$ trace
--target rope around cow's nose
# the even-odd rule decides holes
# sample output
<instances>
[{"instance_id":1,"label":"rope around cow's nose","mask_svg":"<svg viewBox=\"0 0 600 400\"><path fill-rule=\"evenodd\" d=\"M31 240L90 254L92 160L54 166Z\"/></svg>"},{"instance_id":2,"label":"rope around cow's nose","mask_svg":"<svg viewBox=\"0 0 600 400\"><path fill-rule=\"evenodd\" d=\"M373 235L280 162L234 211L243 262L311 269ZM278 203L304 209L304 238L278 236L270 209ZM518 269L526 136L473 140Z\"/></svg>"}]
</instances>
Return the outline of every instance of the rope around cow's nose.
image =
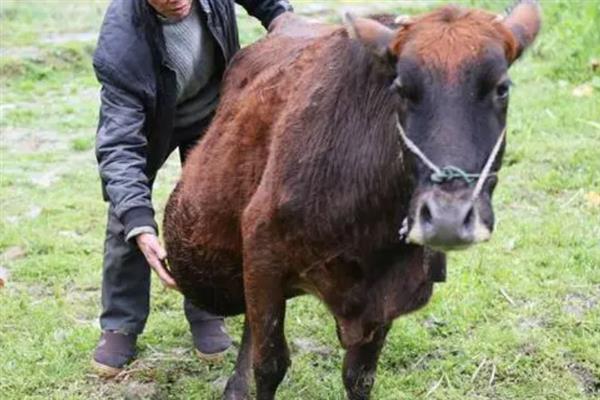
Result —
<instances>
[{"instance_id":1,"label":"rope around cow's nose","mask_svg":"<svg viewBox=\"0 0 600 400\"><path fill-rule=\"evenodd\" d=\"M506 135L506 128L503 130L489 156L481 173L468 173L458 167L452 166L448 166L441 168L431 161L411 139L406 134L400 122L399 114L395 113L396 125L401 139L408 149L416 155L429 169L433 171L430 176L430 180L435 183L441 183L457 179L462 179L470 185L476 180L476 184L472 196L472 201L478 198L485 182L489 176L495 176L496 172L491 172L491 168L497 156Z\"/></svg>"},{"instance_id":2,"label":"rope around cow's nose","mask_svg":"<svg viewBox=\"0 0 600 400\"><path fill-rule=\"evenodd\" d=\"M476 181L480 174L468 173L458 167L454 166L446 166L432 173L430 177L431 181L435 183L441 183L455 179L461 178L470 185L475 181Z\"/></svg>"}]
</instances>

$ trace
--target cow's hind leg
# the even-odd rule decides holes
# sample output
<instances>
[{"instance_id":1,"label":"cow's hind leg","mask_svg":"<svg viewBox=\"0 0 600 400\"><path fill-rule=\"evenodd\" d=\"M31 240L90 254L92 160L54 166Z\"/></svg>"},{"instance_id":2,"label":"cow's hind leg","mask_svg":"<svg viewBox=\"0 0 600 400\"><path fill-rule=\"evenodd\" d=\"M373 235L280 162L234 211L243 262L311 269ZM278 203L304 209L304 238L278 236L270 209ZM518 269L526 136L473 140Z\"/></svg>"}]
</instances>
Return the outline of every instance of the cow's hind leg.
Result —
<instances>
[{"instance_id":1,"label":"cow's hind leg","mask_svg":"<svg viewBox=\"0 0 600 400\"><path fill-rule=\"evenodd\" d=\"M249 323L247 317L244 322L244 328L240 347L236 363L234 372L228 381L223 396L224 400L244 400L249 399L249 381L251 370L251 336Z\"/></svg>"},{"instance_id":2,"label":"cow's hind leg","mask_svg":"<svg viewBox=\"0 0 600 400\"><path fill-rule=\"evenodd\" d=\"M390 324L378 329L375 333L372 341L362 345L352 347L347 350L344 360L343 367L343 379L347 394L349 400L368 400L374 383L378 360L388 332L390 328Z\"/></svg>"}]
</instances>

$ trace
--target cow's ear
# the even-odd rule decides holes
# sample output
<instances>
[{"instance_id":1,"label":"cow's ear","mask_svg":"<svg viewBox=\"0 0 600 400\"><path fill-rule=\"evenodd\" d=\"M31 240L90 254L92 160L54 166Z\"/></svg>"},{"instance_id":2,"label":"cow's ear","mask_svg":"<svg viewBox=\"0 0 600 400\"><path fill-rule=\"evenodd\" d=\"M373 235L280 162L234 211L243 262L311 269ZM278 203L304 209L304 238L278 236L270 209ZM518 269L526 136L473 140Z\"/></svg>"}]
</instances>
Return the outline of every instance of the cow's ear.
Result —
<instances>
[{"instance_id":1,"label":"cow's ear","mask_svg":"<svg viewBox=\"0 0 600 400\"><path fill-rule=\"evenodd\" d=\"M367 48L379 57L384 58L390 55L390 48L395 36L395 31L380 23L372 19L366 18L356 17L349 13L345 13L345 25L350 37L359 41Z\"/></svg>"},{"instance_id":2,"label":"cow's ear","mask_svg":"<svg viewBox=\"0 0 600 400\"><path fill-rule=\"evenodd\" d=\"M541 23L541 10L537 0L520 0L506 16L503 20L503 24L511 31L516 41L516 46L511 62L517 59L523 52L523 51L533 43L540 29Z\"/></svg>"}]
</instances>

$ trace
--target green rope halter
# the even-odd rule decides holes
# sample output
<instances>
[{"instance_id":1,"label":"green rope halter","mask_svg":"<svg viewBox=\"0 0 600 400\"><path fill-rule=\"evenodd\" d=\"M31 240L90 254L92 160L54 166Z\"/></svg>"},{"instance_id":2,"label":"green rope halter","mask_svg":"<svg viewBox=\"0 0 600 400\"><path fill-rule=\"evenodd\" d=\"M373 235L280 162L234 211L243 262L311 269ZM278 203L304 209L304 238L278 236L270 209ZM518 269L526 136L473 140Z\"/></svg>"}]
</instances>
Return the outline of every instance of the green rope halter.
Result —
<instances>
[{"instance_id":1,"label":"green rope halter","mask_svg":"<svg viewBox=\"0 0 600 400\"><path fill-rule=\"evenodd\" d=\"M486 180L491 176L495 176L496 172L491 171L492 166L502 146L507 132L506 128L502 131L487 160L481 173L468 173L458 167L452 166L439 167L428 158L421 150L406 134L400 122L399 114L395 114L396 124L401 139L408 149L420 159L432 172L430 176L431 181L438 184L456 179L462 179L470 185L475 183L475 187L472 193L472 202L478 197Z\"/></svg>"},{"instance_id":2,"label":"green rope halter","mask_svg":"<svg viewBox=\"0 0 600 400\"><path fill-rule=\"evenodd\" d=\"M476 173L467 173L462 169L458 167L449 165L433 172L430 177L430 180L435 183L438 184L451 181L457 179L462 179L470 186L475 183L482 174ZM495 175L494 173L489 175Z\"/></svg>"}]
</instances>

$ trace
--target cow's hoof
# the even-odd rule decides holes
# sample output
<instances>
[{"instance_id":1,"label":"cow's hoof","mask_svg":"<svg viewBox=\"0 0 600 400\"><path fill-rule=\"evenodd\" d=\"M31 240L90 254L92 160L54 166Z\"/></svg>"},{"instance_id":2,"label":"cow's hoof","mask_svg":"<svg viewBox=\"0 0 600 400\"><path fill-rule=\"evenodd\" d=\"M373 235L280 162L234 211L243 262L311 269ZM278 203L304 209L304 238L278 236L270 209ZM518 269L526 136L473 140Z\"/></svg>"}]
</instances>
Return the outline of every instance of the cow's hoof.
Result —
<instances>
[{"instance_id":1,"label":"cow's hoof","mask_svg":"<svg viewBox=\"0 0 600 400\"><path fill-rule=\"evenodd\" d=\"M228 381L224 392L223 399L226 400L249 400L250 398L248 391L248 383L236 375L233 375Z\"/></svg>"},{"instance_id":2,"label":"cow's hoof","mask_svg":"<svg viewBox=\"0 0 600 400\"><path fill-rule=\"evenodd\" d=\"M234 391L230 391L232 392L226 392L224 395L223 399L226 400L249 400L250 398L248 394Z\"/></svg>"}]
</instances>

